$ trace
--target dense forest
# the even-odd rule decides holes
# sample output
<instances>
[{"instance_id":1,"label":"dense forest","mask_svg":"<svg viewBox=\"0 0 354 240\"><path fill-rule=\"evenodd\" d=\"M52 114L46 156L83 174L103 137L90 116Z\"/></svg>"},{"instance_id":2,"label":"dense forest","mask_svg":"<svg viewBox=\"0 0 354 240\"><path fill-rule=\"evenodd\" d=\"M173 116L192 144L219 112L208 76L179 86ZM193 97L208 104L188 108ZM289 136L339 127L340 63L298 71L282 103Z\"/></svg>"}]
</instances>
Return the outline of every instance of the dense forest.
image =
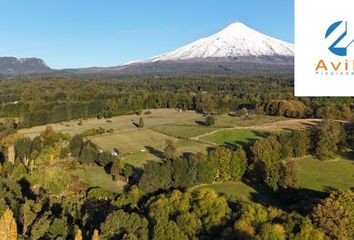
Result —
<instances>
[{"instance_id":1,"label":"dense forest","mask_svg":"<svg viewBox=\"0 0 354 240\"><path fill-rule=\"evenodd\" d=\"M184 158L175 154L172 142L167 142L162 162L148 162L143 169L136 169L130 165L120 166L118 157L98 150L97 146L80 135L70 136L55 132L49 127L36 138L5 138L4 144L14 141L14 153L3 151L1 170L0 233L12 236L4 239L16 239L17 234L20 239L83 239L122 239L311 239L351 239L354 235L354 190L336 191L329 195L325 193L310 192L297 187L297 174L291 157L299 157L311 154L324 161L336 152L354 148L354 129L352 125L344 125L327 119L311 131L295 131L288 133L271 135L253 142L242 148L232 149L224 147L210 148L207 154L200 153ZM98 188L75 189L74 194L54 194L59 187L55 184L41 187L46 181L30 186L41 166L53 164L55 155L62 161L69 161L70 166L95 164L104 168L112 175L113 179L122 178L129 179L125 194L117 194ZM236 199L226 198L209 189L195 189L191 187L204 183L231 181L245 181L252 185L266 187L274 196L274 202L270 204L249 203Z\"/></svg>"},{"instance_id":2,"label":"dense forest","mask_svg":"<svg viewBox=\"0 0 354 240\"><path fill-rule=\"evenodd\" d=\"M352 155L354 147L353 98L294 98L292 76L181 77L134 79L55 77L27 77L1 80L0 113L5 119L0 126L0 239L122 239L126 240L149 239L159 240L166 239L231 239L241 240L254 239L291 240L354 239L354 188L346 190L317 191L299 187L295 158L311 156L319 161L326 161L334 158L336 154ZM30 138L17 133L18 128L90 117L105 118L155 108L171 108L188 109L207 114L205 127L213 126L215 119L210 116L224 113L237 114L245 110L257 114L273 115L291 118L322 118L317 125L307 129L268 133L241 146L215 146L204 152L183 155L177 154L175 144L167 140L160 161L149 161L141 168L122 163L119 148L112 152L104 151L86 137L92 134L100 134L101 129L71 136L54 130L49 126L38 136ZM88 187L69 174L69 169L84 169L89 166L94 166L104 170L115 182L125 182L122 194L98 187ZM217 193L213 189L199 187L208 183L241 182L266 192L273 198L267 200L255 194L251 202ZM145 128L141 117L136 128ZM51 174L45 171L49 165Z\"/></svg>"},{"instance_id":3,"label":"dense forest","mask_svg":"<svg viewBox=\"0 0 354 240\"><path fill-rule=\"evenodd\" d=\"M141 109L174 108L194 110L205 113L224 113L237 111L245 107L260 114L277 115L296 118L329 118L350 120L352 118L353 98L293 98L293 77L289 75L273 76L251 76L229 77L192 76L158 77L130 79L107 77L92 78L74 77L20 77L0 80L0 117L20 118L19 127L26 127L58 122L74 119L93 117L103 117L108 118L118 115L132 113Z\"/></svg>"}]
</instances>

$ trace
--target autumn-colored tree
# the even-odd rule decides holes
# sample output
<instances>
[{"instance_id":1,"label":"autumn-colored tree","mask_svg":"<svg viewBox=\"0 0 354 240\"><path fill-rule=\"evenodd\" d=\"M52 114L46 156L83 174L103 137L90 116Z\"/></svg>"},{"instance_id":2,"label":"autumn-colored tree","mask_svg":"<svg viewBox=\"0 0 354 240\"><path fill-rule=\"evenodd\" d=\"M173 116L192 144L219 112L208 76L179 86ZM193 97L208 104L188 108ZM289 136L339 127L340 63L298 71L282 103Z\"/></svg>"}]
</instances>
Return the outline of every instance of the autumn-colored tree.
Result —
<instances>
[{"instance_id":1,"label":"autumn-colored tree","mask_svg":"<svg viewBox=\"0 0 354 240\"><path fill-rule=\"evenodd\" d=\"M79 228L76 232L74 240L83 240L82 233L82 232Z\"/></svg>"},{"instance_id":2,"label":"autumn-colored tree","mask_svg":"<svg viewBox=\"0 0 354 240\"><path fill-rule=\"evenodd\" d=\"M343 191L337 191L332 193L329 197L325 199L315 207L311 216L313 221L315 225L322 229L331 239L354 239L354 189L351 190Z\"/></svg>"},{"instance_id":3,"label":"autumn-colored tree","mask_svg":"<svg viewBox=\"0 0 354 240\"><path fill-rule=\"evenodd\" d=\"M99 240L100 238L99 237L99 233L97 229L95 229L93 235L92 236L92 240Z\"/></svg>"},{"instance_id":4,"label":"autumn-colored tree","mask_svg":"<svg viewBox=\"0 0 354 240\"><path fill-rule=\"evenodd\" d=\"M16 240L17 238L17 225L15 220L13 216L13 212L9 209L6 209L3 215L0 219L0 240Z\"/></svg>"}]
</instances>

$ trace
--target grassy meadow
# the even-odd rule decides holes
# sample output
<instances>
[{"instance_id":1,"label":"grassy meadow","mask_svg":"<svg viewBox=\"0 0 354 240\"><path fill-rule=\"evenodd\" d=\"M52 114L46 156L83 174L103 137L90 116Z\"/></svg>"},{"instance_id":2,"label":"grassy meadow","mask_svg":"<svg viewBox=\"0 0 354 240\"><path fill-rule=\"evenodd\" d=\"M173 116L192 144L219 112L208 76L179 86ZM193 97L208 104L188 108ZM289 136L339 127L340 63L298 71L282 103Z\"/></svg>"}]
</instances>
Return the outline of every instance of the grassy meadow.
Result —
<instances>
[{"instance_id":1,"label":"grassy meadow","mask_svg":"<svg viewBox=\"0 0 354 240\"><path fill-rule=\"evenodd\" d=\"M141 167L148 161L157 161L161 160L166 140L170 140L175 144L178 156L189 153L205 152L208 148L218 145L230 146L234 147L243 145L253 140L268 136L268 132L281 131L289 129L302 129L310 127L318 123L318 120L308 119L286 119L281 117L261 116L253 115L247 118L235 117L226 114L216 116L216 124L210 128L199 124L204 120L204 116L190 111L180 112L174 109L160 109L158 110L151 110L151 114L142 114L145 127L141 129L135 126L140 117L135 114L115 117L109 120L101 119L90 119L84 120L82 125L78 126L78 121L73 121L54 124L50 124L55 130L73 135L78 134L87 129L103 127L105 129L113 129L113 132L87 137L93 142L98 145L101 149L109 151L117 147L121 152L121 163ZM335 189L347 189L353 186L354 178L354 160L345 156L338 156L335 160L322 162L309 157L295 160L297 166L299 187L319 191L324 191L328 192ZM69 175L55 168L43 169L40 173L48 176L48 184L58 188L58 192L66 186L72 186L78 177L80 183L93 187L98 186L113 192L121 192L125 183L121 181L115 182L101 167L92 167L73 169ZM270 197L264 192L260 193L255 189L241 182L232 183L221 183L198 186L197 188L211 188L231 198L247 201L268 202ZM23 135L33 137L39 134L47 126L39 126L20 130ZM49 179L55 179L57 175L66 176L66 180L56 182ZM40 181L40 176L35 175L30 179L34 184Z\"/></svg>"}]
</instances>

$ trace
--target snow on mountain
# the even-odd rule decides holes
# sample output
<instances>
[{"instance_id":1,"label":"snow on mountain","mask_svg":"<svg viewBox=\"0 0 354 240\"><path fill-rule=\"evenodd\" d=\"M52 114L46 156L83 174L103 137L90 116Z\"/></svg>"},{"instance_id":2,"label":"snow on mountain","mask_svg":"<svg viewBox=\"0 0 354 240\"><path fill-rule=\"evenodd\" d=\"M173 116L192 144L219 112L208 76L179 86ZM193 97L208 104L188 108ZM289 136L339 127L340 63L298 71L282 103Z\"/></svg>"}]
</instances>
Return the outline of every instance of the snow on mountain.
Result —
<instances>
[{"instance_id":1,"label":"snow on mountain","mask_svg":"<svg viewBox=\"0 0 354 240\"><path fill-rule=\"evenodd\" d=\"M185 46L162 55L151 58L145 61L137 61L141 63L146 62L144 63L163 61L175 61L195 59L218 58L243 57L281 56L290 57L294 56L294 45L281 40L276 39L256 31L240 22L236 22L228 26L219 32L209 37L200 39Z\"/></svg>"}]
</instances>

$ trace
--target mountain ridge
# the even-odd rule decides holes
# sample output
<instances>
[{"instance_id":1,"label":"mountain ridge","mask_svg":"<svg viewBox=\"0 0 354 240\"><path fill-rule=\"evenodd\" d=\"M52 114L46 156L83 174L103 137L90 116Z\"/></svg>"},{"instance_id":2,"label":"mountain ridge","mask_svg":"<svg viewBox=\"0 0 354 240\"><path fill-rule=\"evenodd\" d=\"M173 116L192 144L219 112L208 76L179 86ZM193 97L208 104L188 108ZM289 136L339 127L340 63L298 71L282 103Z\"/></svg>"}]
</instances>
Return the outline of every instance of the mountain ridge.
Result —
<instances>
[{"instance_id":1,"label":"mountain ridge","mask_svg":"<svg viewBox=\"0 0 354 240\"><path fill-rule=\"evenodd\" d=\"M293 67L294 59L294 45L259 32L251 28L240 22L236 22L229 25L220 31L208 37L201 38L186 45L169 52L145 60L135 61L116 66L108 67L97 67L65 69L61 69L55 70L48 67L42 59L34 58L20 59L9 57L0 57L0 74L6 75L29 74L61 73L76 74L120 74L124 75L145 74L157 74L182 73L211 74L215 73L220 74L236 74L245 72L249 73L266 71L265 72L277 71L277 69L287 69L291 72Z\"/></svg>"}]
</instances>

